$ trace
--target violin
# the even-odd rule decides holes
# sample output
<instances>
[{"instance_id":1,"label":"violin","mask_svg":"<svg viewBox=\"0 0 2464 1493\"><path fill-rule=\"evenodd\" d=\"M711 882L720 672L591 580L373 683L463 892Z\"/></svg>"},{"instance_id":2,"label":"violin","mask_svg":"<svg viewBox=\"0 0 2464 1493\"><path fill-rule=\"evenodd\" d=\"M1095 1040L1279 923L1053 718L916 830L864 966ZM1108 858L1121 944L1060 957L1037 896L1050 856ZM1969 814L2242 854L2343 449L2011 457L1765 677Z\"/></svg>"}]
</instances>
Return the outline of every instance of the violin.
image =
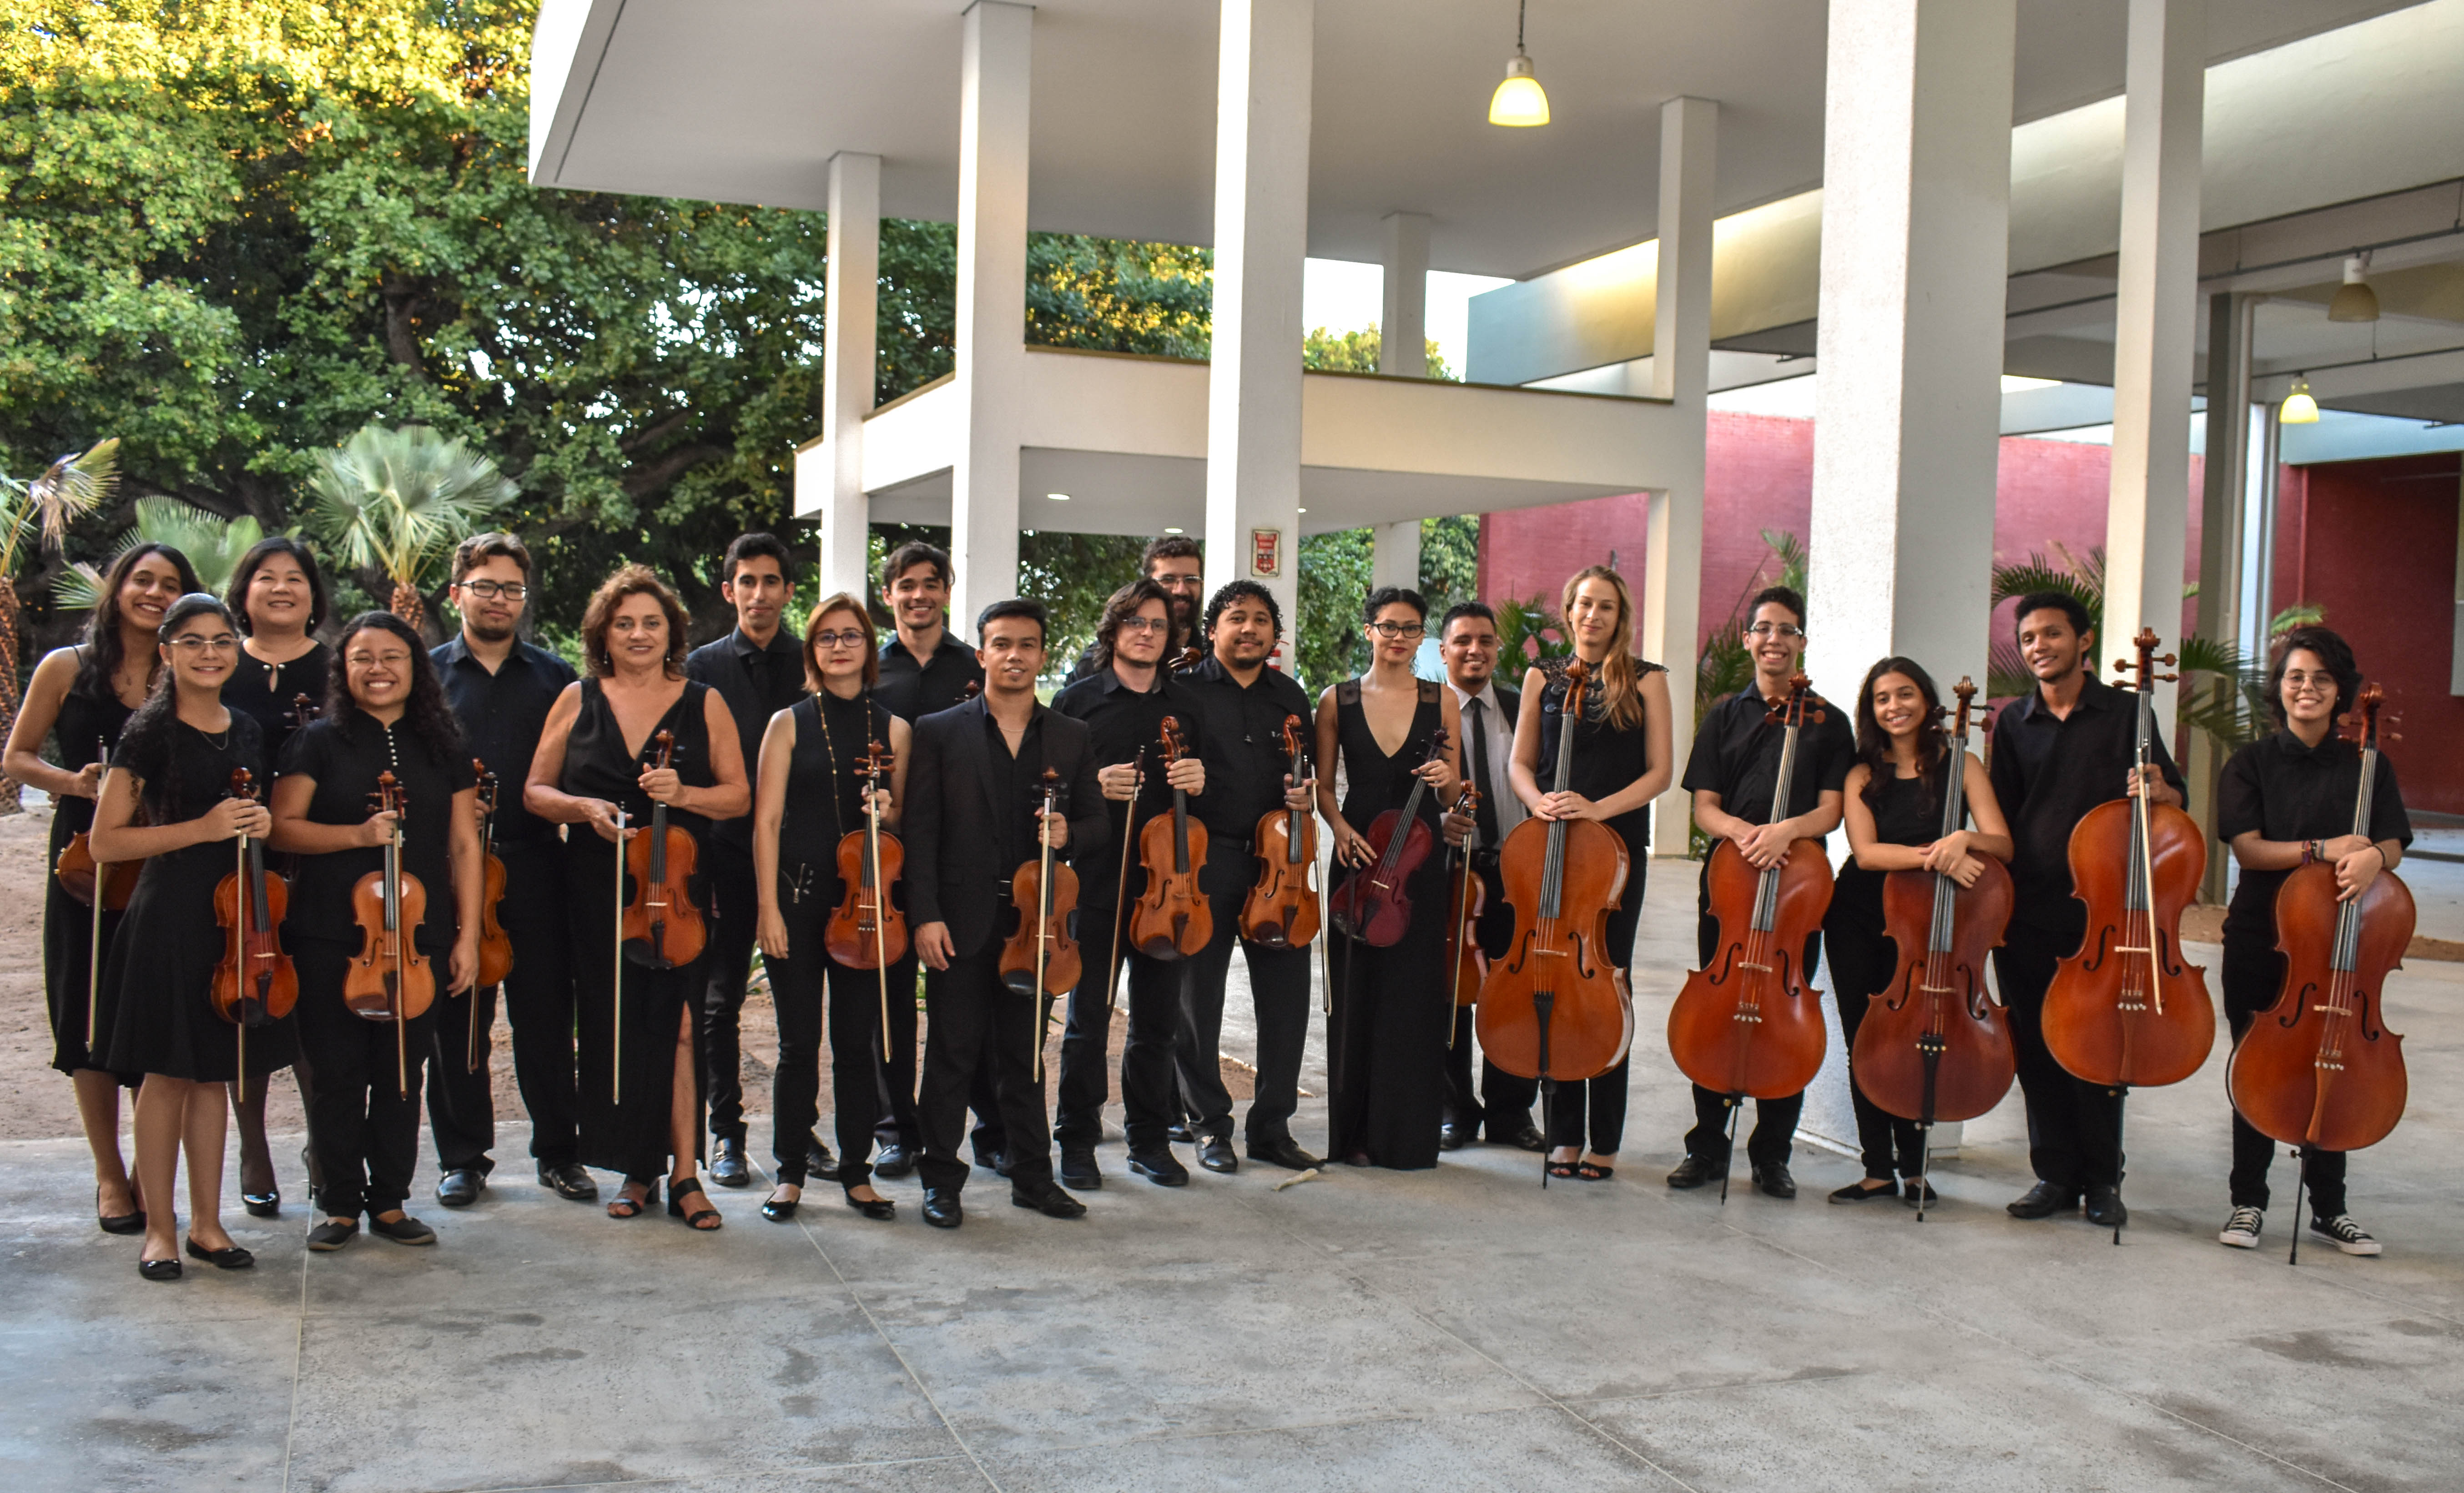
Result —
<instances>
[{"instance_id":1,"label":"violin","mask_svg":"<svg viewBox=\"0 0 2464 1493\"><path fill-rule=\"evenodd\" d=\"M1964 889L1948 874L1919 869L1891 871L1882 882L1885 932L1898 947L1898 973L1889 985L1873 994L1852 1047L1851 1075L1859 1089L1877 1106L1927 1131L1938 1121L1959 1122L1981 1116L2001 1103L2014 1078L2014 1055L2004 1011L1988 993L1985 976L1988 954L2000 943L2013 908L2013 882L2001 861L1979 855L1980 875ZM1946 762L1941 839L1956 833L1966 824L1965 770L1975 685L1964 676L1952 692L1959 702ZM1919 1219L1923 1219L1925 1188L1917 1189Z\"/></svg>"},{"instance_id":2,"label":"violin","mask_svg":"<svg viewBox=\"0 0 2464 1493\"><path fill-rule=\"evenodd\" d=\"M1329 900L1328 917L1337 933L1379 948L1397 944L1408 931L1414 914L1407 888L1435 845L1435 832L1417 811L1429 785L1416 774L1402 808L1378 813L1363 836L1376 855L1369 864L1355 868L1334 889ZM1441 759L1448 736L1441 726L1432 731L1425 762Z\"/></svg>"},{"instance_id":3,"label":"violin","mask_svg":"<svg viewBox=\"0 0 2464 1493\"><path fill-rule=\"evenodd\" d=\"M1819 1069L1827 1045L1818 992L1805 984L1809 974L1799 966L1801 952L1819 928L1833 892L1833 874L1819 840L1796 839L1778 866L1756 869L1731 841L1723 839L1712 850L1707 868L1710 911L1717 920L1720 941L1705 968L1691 973L1671 1010L1667 1028L1671 1051L1680 1068L1696 1084L1729 1097L1732 1109L1740 1098L1777 1099L1802 1092ZM1801 671L1793 678L1788 695L1765 719L1783 726L1783 744L1768 823L1788 818L1802 727L1826 716Z\"/></svg>"},{"instance_id":4,"label":"violin","mask_svg":"<svg viewBox=\"0 0 2464 1493\"><path fill-rule=\"evenodd\" d=\"M1485 1058L1508 1073L1548 1083L1583 1081L1608 1071L1626 1058L1635 1025L1625 977L1606 953L1608 914L1618 902L1630 872L1628 850L1620 835L1594 820L1544 820L1534 817L1515 825L1499 849L1504 895L1517 915L1507 955L1492 962L1480 988L1476 1027ZM1571 782L1576 723L1582 720L1591 669L1577 658L1566 667L1567 692L1552 782Z\"/></svg>"},{"instance_id":5,"label":"violin","mask_svg":"<svg viewBox=\"0 0 2464 1493\"><path fill-rule=\"evenodd\" d=\"M499 779L475 757L473 764L476 776L483 862L483 885L476 988L499 985L513 968L514 955L511 943L499 920L498 909L506 885L506 870L495 848L494 826L499 804Z\"/></svg>"},{"instance_id":6,"label":"violin","mask_svg":"<svg viewBox=\"0 0 2464 1493\"><path fill-rule=\"evenodd\" d=\"M697 844L688 830L669 823L667 803L654 801L649 830L625 842L624 867L632 879L633 896L622 911L620 933L625 958L652 969L669 970L692 963L701 955L707 941L707 924L692 900L690 884L697 866ZM673 734L664 729L653 737L654 760L649 765L663 770L671 768L674 758Z\"/></svg>"},{"instance_id":7,"label":"violin","mask_svg":"<svg viewBox=\"0 0 2464 1493\"><path fill-rule=\"evenodd\" d=\"M1065 996L1078 983L1082 971L1079 949L1068 930L1068 915L1075 908L1078 889L1077 876L1067 864L1057 864L1043 828L1053 810L1060 780L1058 772L1047 766L1043 775L1042 809L1037 823L1040 857L1022 863L1012 878L1012 899L1020 913L1018 929L1002 946L997 968L1006 988L1029 998ZM1042 1081L1044 1021L1040 1012L1036 1026L1036 1075Z\"/></svg>"},{"instance_id":8,"label":"violin","mask_svg":"<svg viewBox=\"0 0 2464 1493\"><path fill-rule=\"evenodd\" d=\"M104 911L124 911L132 896L144 861L109 863L106 868L93 858L89 831L76 831L68 838L55 861L54 870L63 889L77 901L90 908L95 905L97 880L102 881ZM98 759L108 761L108 744L98 738ZM137 823L144 823L141 808Z\"/></svg>"},{"instance_id":9,"label":"violin","mask_svg":"<svg viewBox=\"0 0 2464 1493\"><path fill-rule=\"evenodd\" d=\"M2387 975L2399 966L2415 926L2415 902L2403 881L2384 869L2358 899L2339 901L2334 864L2321 861L2290 871L2276 896L2277 949L2286 955L2286 975L2277 1000L2252 1024L2236 1046L2228 1066L2228 1090L2234 1107L2253 1127L2274 1140L2307 1151L2344 1152L2371 1146L2393 1131L2407 1105L2408 1082L2399 1035L2385 1028L2380 995ZM2343 737L2360 748L2361 766L2353 834L2368 837L2378 762L2383 690L2369 684L2341 722Z\"/></svg>"},{"instance_id":10,"label":"violin","mask_svg":"<svg viewBox=\"0 0 2464 1493\"><path fill-rule=\"evenodd\" d=\"M879 810L872 795L895 766L886 745L874 738L854 771L866 779L867 826L843 834L836 849L836 863L844 896L825 926L825 946L829 956L845 967L860 970L883 969L905 954L910 940L905 912L889 902L884 892L903 874L903 846L896 836L881 829Z\"/></svg>"},{"instance_id":11,"label":"violin","mask_svg":"<svg viewBox=\"0 0 2464 1493\"><path fill-rule=\"evenodd\" d=\"M1133 948L1155 959L1194 958L1213 941L1212 905L1199 883L1207 856L1207 832L1189 817L1186 792L1175 786L1171 815L1155 814L1139 833L1140 862L1146 872L1146 888L1130 913L1129 935ZM1165 715L1160 722L1161 751L1167 769L1187 752L1176 715Z\"/></svg>"},{"instance_id":12,"label":"violin","mask_svg":"<svg viewBox=\"0 0 2464 1493\"><path fill-rule=\"evenodd\" d=\"M293 961L282 950L278 931L287 913L287 885L282 877L267 872L262 839L242 835L237 843L235 870L220 879L213 895L218 925L226 931L225 954L213 969L209 997L217 1015L239 1029L238 1099L246 1101L247 1066L245 1049L247 1030L288 1017L296 1006L298 989ZM229 796L254 801L259 796L247 768L232 772Z\"/></svg>"},{"instance_id":13,"label":"violin","mask_svg":"<svg viewBox=\"0 0 2464 1493\"><path fill-rule=\"evenodd\" d=\"M1477 830L1465 843L1452 871L1449 891L1450 915L1445 930L1446 956L1451 1004L1458 1007L1475 1006L1490 966L1477 936L1476 924L1485 909L1485 884L1471 863ZM1475 821L1482 795L1477 789L1466 784L1451 812Z\"/></svg>"},{"instance_id":14,"label":"violin","mask_svg":"<svg viewBox=\"0 0 2464 1493\"><path fill-rule=\"evenodd\" d=\"M352 894L354 920L363 936L362 949L346 968L342 997L347 1009L366 1020L393 1022L397 1038L398 1089L407 1098L407 1023L429 1010L436 991L431 962L418 951L414 935L425 918L426 891L418 878L403 870L403 823L407 811L404 789L389 771L380 774L377 791L369 796L372 813L391 811L382 870L367 872L355 884Z\"/></svg>"},{"instance_id":15,"label":"violin","mask_svg":"<svg viewBox=\"0 0 2464 1493\"><path fill-rule=\"evenodd\" d=\"M1286 807L1267 812L1257 823L1254 840L1261 872L1243 903L1240 920L1241 935L1266 948L1305 948L1318 934L1319 911L1315 883L1316 843L1313 814ZM1305 733L1301 715L1288 714L1283 729L1284 746L1291 761L1290 779L1293 784L1308 781L1304 752Z\"/></svg>"}]
</instances>

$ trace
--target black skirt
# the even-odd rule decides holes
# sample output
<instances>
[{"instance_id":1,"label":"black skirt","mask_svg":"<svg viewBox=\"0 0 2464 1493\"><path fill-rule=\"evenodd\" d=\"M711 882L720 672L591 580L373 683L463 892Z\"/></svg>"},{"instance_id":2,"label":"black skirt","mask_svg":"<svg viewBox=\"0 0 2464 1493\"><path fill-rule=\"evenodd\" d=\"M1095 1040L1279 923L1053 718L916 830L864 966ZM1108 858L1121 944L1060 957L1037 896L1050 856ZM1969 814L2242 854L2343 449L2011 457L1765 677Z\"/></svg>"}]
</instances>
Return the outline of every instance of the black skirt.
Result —
<instances>
[{"instance_id":1,"label":"black skirt","mask_svg":"<svg viewBox=\"0 0 2464 1493\"><path fill-rule=\"evenodd\" d=\"M240 1029L214 1013L209 997L213 971L225 953L227 935L215 918L211 898L221 878L235 868L234 845L228 842L192 846L147 861L121 928L111 943L102 982L113 1021L100 1052L105 1065L115 1071L152 1074L198 1082L230 1082L241 1074ZM289 1018L247 1030L245 1069L253 1079L288 1066L295 1061L297 1037Z\"/></svg>"}]
</instances>

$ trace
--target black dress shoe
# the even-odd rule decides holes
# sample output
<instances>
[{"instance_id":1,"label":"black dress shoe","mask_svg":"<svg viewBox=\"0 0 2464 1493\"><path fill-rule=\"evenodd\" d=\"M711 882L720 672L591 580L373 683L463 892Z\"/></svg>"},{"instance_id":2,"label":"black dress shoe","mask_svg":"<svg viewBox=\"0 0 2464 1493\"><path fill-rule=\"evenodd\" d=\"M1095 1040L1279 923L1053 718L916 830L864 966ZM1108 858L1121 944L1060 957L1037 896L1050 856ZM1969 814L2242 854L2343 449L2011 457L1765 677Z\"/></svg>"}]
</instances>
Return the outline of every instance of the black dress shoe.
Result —
<instances>
[{"instance_id":1,"label":"black dress shoe","mask_svg":"<svg viewBox=\"0 0 2464 1493\"><path fill-rule=\"evenodd\" d=\"M893 1200L878 1197L869 1200L857 1199L850 1195L842 1195L847 1206L858 1211L869 1219L887 1221L895 1219L895 1204Z\"/></svg>"},{"instance_id":2,"label":"black dress shoe","mask_svg":"<svg viewBox=\"0 0 2464 1493\"><path fill-rule=\"evenodd\" d=\"M1238 1171L1239 1159L1229 1136L1210 1136L1205 1139L1199 1150L1199 1166L1215 1174L1230 1174Z\"/></svg>"},{"instance_id":3,"label":"black dress shoe","mask_svg":"<svg viewBox=\"0 0 2464 1493\"><path fill-rule=\"evenodd\" d=\"M371 1216L368 1221L369 1231L398 1243L408 1245L429 1245L435 1243L438 1236L432 1228L407 1213L390 1223Z\"/></svg>"},{"instance_id":4,"label":"black dress shoe","mask_svg":"<svg viewBox=\"0 0 2464 1493\"><path fill-rule=\"evenodd\" d=\"M1133 1151L1128 1157L1128 1168L1134 1174L1143 1175L1158 1186L1178 1187L1187 1185L1191 1175L1167 1147L1150 1151ZM1064 1181L1068 1180L1065 1171Z\"/></svg>"},{"instance_id":5,"label":"black dress shoe","mask_svg":"<svg viewBox=\"0 0 2464 1493\"><path fill-rule=\"evenodd\" d=\"M2104 1184L2089 1184L2085 1191L2085 1217L2089 1222L2100 1227L2111 1228L2126 1225L2128 1216L2116 1186Z\"/></svg>"},{"instance_id":6,"label":"black dress shoe","mask_svg":"<svg viewBox=\"0 0 2464 1493\"><path fill-rule=\"evenodd\" d=\"M1087 1212L1086 1206L1058 1186L1037 1193L1026 1193L1013 1190L1011 1199L1013 1206L1034 1210L1053 1219L1074 1219L1083 1218Z\"/></svg>"},{"instance_id":7,"label":"black dress shoe","mask_svg":"<svg viewBox=\"0 0 2464 1493\"><path fill-rule=\"evenodd\" d=\"M1538 1153L1549 1150L1544 1133L1527 1119L1515 1130L1504 1138L1505 1142L1524 1152ZM1488 1138L1493 1142L1498 1142L1501 1138L1492 1128Z\"/></svg>"},{"instance_id":8,"label":"black dress shoe","mask_svg":"<svg viewBox=\"0 0 2464 1493\"><path fill-rule=\"evenodd\" d=\"M828 1145L816 1136L809 1139L806 1159L806 1176L810 1180L838 1181L840 1175L838 1159Z\"/></svg>"},{"instance_id":9,"label":"black dress shoe","mask_svg":"<svg viewBox=\"0 0 2464 1493\"><path fill-rule=\"evenodd\" d=\"M238 1270L252 1268L255 1262L253 1254L247 1249L233 1245L219 1249L209 1249L199 1244L191 1237L185 1241L185 1250L190 1257L211 1264L222 1270Z\"/></svg>"},{"instance_id":10,"label":"black dress shoe","mask_svg":"<svg viewBox=\"0 0 2464 1493\"><path fill-rule=\"evenodd\" d=\"M1168 1127L1166 1133L1167 1141L1176 1144L1195 1144L1198 1138L1191 1127L1185 1121L1176 1123Z\"/></svg>"},{"instance_id":11,"label":"black dress shoe","mask_svg":"<svg viewBox=\"0 0 2464 1493\"><path fill-rule=\"evenodd\" d=\"M1083 1190L1101 1190L1102 1176L1092 1147L1070 1146L1062 1148L1058 1175L1065 1186Z\"/></svg>"},{"instance_id":12,"label":"black dress shoe","mask_svg":"<svg viewBox=\"0 0 2464 1493\"><path fill-rule=\"evenodd\" d=\"M1753 1187L1768 1196L1782 1199L1793 1199L1798 1190L1788 1168L1784 1163L1751 1168Z\"/></svg>"},{"instance_id":13,"label":"black dress shoe","mask_svg":"<svg viewBox=\"0 0 2464 1493\"><path fill-rule=\"evenodd\" d=\"M332 1252L341 1248L360 1232L360 1226L356 1219L346 1220L328 1218L320 1220L311 1229L306 1238L306 1247L312 1252Z\"/></svg>"},{"instance_id":14,"label":"black dress shoe","mask_svg":"<svg viewBox=\"0 0 2464 1493\"><path fill-rule=\"evenodd\" d=\"M914 1172L917 1158L913 1150L903 1143L891 1142L882 1147L871 1170L876 1176L895 1179L910 1175Z\"/></svg>"},{"instance_id":15,"label":"black dress shoe","mask_svg":"<svg viewBox=\"0 0 2464 1493\"><path fill-rule=\"evenodd\" d=\"M2006 1212L2017 1219L2038 1219L2077 1209L2080 1197L2077 1191L2040 1180L2020 1197L2006 1205Z\"/></svg>"},{"instance_id":16,"label":"black dress shoe","mask_svg":"<svg viewBox=\"0 0 2464 1493\"><path fill-rule=\"evenodd\" d=\"M1297 1172L1317 1169L1323 1165L1321 1158L1306 1151L1287 1135L1264 1144L1253 1140L1247 1146L1248 1158Z\"/></svg>"},{"instance_id":17,"label":"black dress shoe","mask_svg":"<svg viewBox=\"0 0 2464 1493\"><path fill-rule=\"evenodd\" d=\"M141 1260L139 1266L142 1279L157 1282L178 1281L184 1273L182 1262L176 1259L160 1261Z\"/></svg>"},{"instance_id":18,"label":"black dress shoe","mask_svg":"<svg viewBox=\"0 0 2464 1493\"><path fill-rule=\"evenodd\" d=\"M1440 1146L1441 1151L1450 1152L1463 1149L1472 1138L1473 1129L1450 1121L1441 1123L1440 1132Z\"/></svg>"},{"instance_id":19,"label":"black dress shoe","mask_svg":"<svg viewBox=\"0 0 2464 1493\"><path fill-rule=\"evenodd\" d=\"M925 1223L937 1228L956 1229L964 1221L959 1194L957 1190L927 1187L921 1210Z\"/></svg>"},{"instance_id":20,"label":"black dress shoe","mask_svg":"<svg viewBox=\"0 0 2464 1493\"><path fill-rule=\"evenodd\" d=\"M594 1201L599 1196L598 1186L585 1168L573 1162L552 1164L542 1161L536 1167L539 1183L553 1189L561 1198L578 1201Z\"/></svg>"},{"instance_id":21,"label":"black dress shoe","mask_svg":"<svg viewBox=\"0 0 2464 1493\"><path fill-rule=\"evenodd\" d=\"M711 1179L729 1188L742 1188L750 1185L752 1175L745 1156L744 1142L739 1138L721 1138L716 1142L710 1171Z\"/></svg>"},{"instance_id":22,"label":"black dress shoe","mask_svg":"<svg viewBox=\"0 0 2464 1493\"><path fill-rule=\"evenodd\" d=\"M253 1217L263 1218L277 1218L280 1213L281 1196L277 1186L263 1193L243 1193L241 1197L246 1213Z\"/></svg>"},{"instance_id":23,"label":"black dress shoe","mask_svg":"<svg viewBox=\"0 0 2464 1493\"><path fill-rule=\"evenodd\" d=\"M800 1204L801 1198L781 1199L775 1197L764 1199L759 1208L762 1217L773 1222L789 1222L796 1217Z\"/></svg>"},{"instance_id":24,"label":"black dress shoe","mask_svg":"<svg viewBox=\"0 0 2464 1493\"><path fill-rule=\"evenodd\" d=\"M436 1189L436 1199L444 1206L454 1208L468 1207L476 1201L484 1183L484 1175L473 1169L456 1169L448 1172L443 1175Z\"/></svg>"},{"instance_id":25,"label":"black dress shoe","mask_svg":"<svg viewBox=\"0 0 2464 1493\"><path fill-rule=\"evenodd\" d=\"M1697 1189L1720 1178L1727 1169L1725 1163L1715 1163L1705 1158L1689 1153L1666 1177L1666 1185L1673 1189L1685 1190Z\"/></svg>"}]
</instances>

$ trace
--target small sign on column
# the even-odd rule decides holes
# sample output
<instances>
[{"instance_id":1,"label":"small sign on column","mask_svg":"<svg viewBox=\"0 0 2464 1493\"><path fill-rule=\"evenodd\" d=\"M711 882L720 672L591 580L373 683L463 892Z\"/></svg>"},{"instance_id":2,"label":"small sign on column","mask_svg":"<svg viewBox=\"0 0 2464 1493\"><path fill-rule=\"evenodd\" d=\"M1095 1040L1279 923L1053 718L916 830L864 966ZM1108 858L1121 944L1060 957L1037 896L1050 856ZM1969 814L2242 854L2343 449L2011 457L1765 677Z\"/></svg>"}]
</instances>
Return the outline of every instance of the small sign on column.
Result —
<instances>
[{"instance_id":1,"label":"small sign on column","mask_svg":"<svg viewBox=\"0 0 2464 1493\"><path fill-rule=\"evenodd\" d=\"M1251 531L1250 576L1260 578L1275 578L1281 575L1283 530L1271 528L1258 528Z\"/></svg>"}]
</instances>

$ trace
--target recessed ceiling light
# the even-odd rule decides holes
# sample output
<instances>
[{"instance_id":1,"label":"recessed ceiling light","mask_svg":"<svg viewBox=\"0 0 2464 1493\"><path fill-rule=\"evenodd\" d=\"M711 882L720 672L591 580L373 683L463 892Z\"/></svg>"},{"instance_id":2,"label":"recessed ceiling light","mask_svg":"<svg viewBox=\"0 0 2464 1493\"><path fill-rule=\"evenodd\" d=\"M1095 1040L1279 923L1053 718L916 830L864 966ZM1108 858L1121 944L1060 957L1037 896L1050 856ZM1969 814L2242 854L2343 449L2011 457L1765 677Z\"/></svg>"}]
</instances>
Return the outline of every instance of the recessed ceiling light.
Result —
<instances>
[{"instance_id":1,"label":"recessed ceiling light","mask_svg":"<svg viewBox=\"0 0 2464 1493\"><path fill-rule=\"evenodd\" d=\"M1045 495L1048 500L1059 501L1069 501L1072 495L1066 493L1047 493Z\"/></svg>"},{"instance_id":2,"label":"recessed ceiling light","mask_svg":"<svg viewBox=\"0 0 2464 1493\"><path fill-rule=\"evenodd\" d=\"M1163 532L1170 535L1179 535L1185 533L1181 527L1172 526L1167 526Z\"/></svg>"},{"instance_id":3,"label":"recessed ceiling light","mask_svg":"<svg viewBox=\"0 0 2464 1493\"><path fill-rule=\"evenodd\" d=\"M1301 507L1296 510L1296 512L1306 514L1309 510L1305 507Z\"/></svg>"}]
</instances>

